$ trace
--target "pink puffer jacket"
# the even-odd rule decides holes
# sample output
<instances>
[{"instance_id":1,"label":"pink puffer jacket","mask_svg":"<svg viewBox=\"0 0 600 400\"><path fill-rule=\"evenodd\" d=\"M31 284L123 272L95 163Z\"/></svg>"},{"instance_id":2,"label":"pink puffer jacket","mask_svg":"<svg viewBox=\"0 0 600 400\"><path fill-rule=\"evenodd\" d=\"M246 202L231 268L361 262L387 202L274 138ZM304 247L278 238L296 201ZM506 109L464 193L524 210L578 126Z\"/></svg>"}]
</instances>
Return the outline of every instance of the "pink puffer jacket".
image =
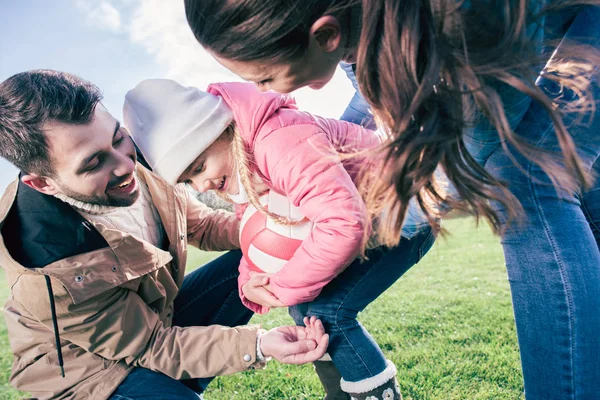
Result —
<instances>
[{"instance_id":1,"label":"pink puffer jacket","mask_svg":"<svg viewBox=\"0 0 600 400\"><path fill-rule=\"evenodd\" d=\"M333 279L357 257L365 229L371 229L365 206L357 190L355 183L360 165L359 159L341 160L339 154L376 147L381 141L374 132L353 124L333 119L323 118L298 110L293 97L270 92L261 94L252 83L217 83L209 86L208 92L222 97L232 110L239 130L255 163L256 171L270 188L286 196L309 219L317 225L289 261L271 279L271 290L282 302L289 306L311 301L318 296L323 287ZM257 313L266 313L268 309L246 299L241 289L249 278L248 264L242 259L239 283L241 297L244 304Z\"/></svg>"}]
</instances>

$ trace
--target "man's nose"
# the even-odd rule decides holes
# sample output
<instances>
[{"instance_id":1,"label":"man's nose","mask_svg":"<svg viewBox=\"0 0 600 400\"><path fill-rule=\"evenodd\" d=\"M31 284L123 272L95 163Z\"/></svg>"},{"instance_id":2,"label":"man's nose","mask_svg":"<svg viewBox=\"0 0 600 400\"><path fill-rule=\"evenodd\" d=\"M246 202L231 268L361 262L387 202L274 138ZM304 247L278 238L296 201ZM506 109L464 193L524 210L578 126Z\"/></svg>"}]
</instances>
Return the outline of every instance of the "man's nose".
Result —
<instances>
[{"instance_id":1,"label":"man's nose","mask_svg":"<svg viewBox=\"0 0 600 400\"><path fill-rule=\"evenodd\" d=\"M130 175L134 172L135 168L135 163L133 159L126 154L117 153L116 160L116 165L112 173L116 176L126 176Z\"/></svg>"}]
</instances>

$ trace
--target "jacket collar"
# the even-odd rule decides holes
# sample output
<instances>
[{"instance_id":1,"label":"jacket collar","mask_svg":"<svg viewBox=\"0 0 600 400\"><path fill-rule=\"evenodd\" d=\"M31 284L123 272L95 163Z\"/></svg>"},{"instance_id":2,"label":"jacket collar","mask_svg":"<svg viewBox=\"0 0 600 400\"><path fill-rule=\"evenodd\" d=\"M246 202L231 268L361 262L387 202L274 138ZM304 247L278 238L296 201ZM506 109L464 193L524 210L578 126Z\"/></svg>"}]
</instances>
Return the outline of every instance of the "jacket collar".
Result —
<instances>
[{"instance_id":1,"label":"jacket collar","mask_svg":"<svg viewBox=\"0 0 600 400\"><path fill-rule=\"evenodd\" d=\"M26 274L48 275L60 281L69 293L74 303L79 303L113 287L122 285L157 269L174 259L174 267L185 266L186 214L185 188L171 186L145 168L138 166L138 177L149 186L152 199L159 213L169 240L169 251L164 251L123 232L108 229L100 224L92 224L86 220L70 206L56 198L41 194L16 181L11 184L0 201L0 265L5 269ZM46 239L38 239L32 234L24 236L20 225L23 219L30 227L30 231L42 234ZM34 251L45 252L43 257L35 255ZM34 203L44 208L44 212L34 207ZM35 263L27 261L31 257ZM21 200L18 193L24 188L21 194ZM21 208L23 202L27 203Z\"/></svg>"},{"instance_id":2,"label":"jacket collar","mask_svg":"<svg viewBox=\"0 0 600 400\"><path fill-rule=\"evenodd\" d=\"M28 187L17 179L8 186L0 200L0 247L9 251L13 258L27 268L38 268L68 257L108 246L107 240L84 218L71 206L53 196L45 195ZM158 211L170 242L175 242L180 239L179 232L185 232L184 224L186 207L184 187L180 185L173 187L139 164L137 170L137 177L148 185L153 203ZM36 254L31 248L32 244L43 248L35 249L41 251ZM27 256L20 253L24 251L23 243L27 243Z\"/></svg>"},{"instance_id":3,"label":"jacket collar","mask_svg":"<svg viewBox=\"0 0 600 400\"><path fill-rule=\"evenodd\" d=\"M40 268L59 260L79 254L93 251L108 246L106 240L78 213L71 206L52 196L45 195L25 185L18 180L10 185L0 203L0 228L2 232L2 250L6 250L17 263L27 268Z\"/></svg>"}]
</instances>

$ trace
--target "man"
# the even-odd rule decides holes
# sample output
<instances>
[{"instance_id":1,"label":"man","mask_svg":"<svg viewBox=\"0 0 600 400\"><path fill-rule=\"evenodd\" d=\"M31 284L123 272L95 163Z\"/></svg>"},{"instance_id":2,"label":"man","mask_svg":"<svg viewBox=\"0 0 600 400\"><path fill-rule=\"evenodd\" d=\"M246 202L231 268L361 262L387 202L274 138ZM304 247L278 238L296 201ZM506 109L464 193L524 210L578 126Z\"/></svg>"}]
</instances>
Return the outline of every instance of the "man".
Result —
<instances>
[{"instance_id":1,"label":"man","mask_svg":"<svg viewBox=\"0 0 600 400\"><path fill-rule=\"evenodd\" d=\"M11 382L15 387L43 399L110 398L144 398L195 399L206 383L197 378L228 374L261 366L270 356L287 363L313 362L324 354L328 340L319 321L307 321L307 328L283 327L266 332L255 326L223 327L247 323L251 315L241 305L237 292L237 267L240 257L239 251L230 252L184 278L187 243L205 250L229 250L238 248L238 221L226 211L214 211L194 200L184 187L171 186L137 163L135 148L127 132L101 104L101 94L96 86L70 74L47 70L19 73L0 84L0 154L21 170L20 179L9 186L0 202L0 264L6 271L11 294L4 309L14 359Z\"/></svg>"}]
</instances>

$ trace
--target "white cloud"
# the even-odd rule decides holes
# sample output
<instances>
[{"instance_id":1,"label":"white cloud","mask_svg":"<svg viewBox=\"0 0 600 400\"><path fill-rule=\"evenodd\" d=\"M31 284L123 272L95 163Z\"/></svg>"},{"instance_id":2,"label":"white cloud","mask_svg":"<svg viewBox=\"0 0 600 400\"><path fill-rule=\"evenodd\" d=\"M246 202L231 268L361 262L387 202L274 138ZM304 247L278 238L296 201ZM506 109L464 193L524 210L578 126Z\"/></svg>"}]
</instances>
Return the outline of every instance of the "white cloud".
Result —
<instances>
[{"instance_id":1,"label":"white cloud","mask_svg":"<svg viewBox=\"0 0 600 400\"><path fill-rule=\"evenodd\" d=\"M121 28L121 16L119 11L108 1L104 0L99 2L91 0L76 0L75 4L85 15L85 17L90 24L100 29L115 33L119 32Z\"/></svg>"},{"instance_id":2,"label":"white cloud","mask_svg":"<svg viewBox=\"0 0 600 400\"><path fill-rule=\"evenodd\" d=\"M186 21L183 2L179 0L145 0L138 2L130 21L130 36L132 41L144 47L149 53L154 55L158 63L164 66L167 72L167 77L188 85L195 85L204 89L209 83L221 81L240 81L240 79L216 62L196 41ZM352 86L341 70L323 90L315 91L308 88L302 89L295 93L300 109L324 116L339 117L342 113L354 92Z\"/></svg>"},{"instance_id":3,"label":"white cloud","mask_svg":"<svg viewBox=\"0 0 600 400\"><path fill-rule=\"evenodd\" d=\"M105 4L116 12L116 16L120 15L115 7L119 8L127 23L122 26L127 31L131 42L141 47L155 58L156 62L165 72L164 78L174 79L185 85L194 85L204 90L209 83L223 81L240 81L240 79L219 64L197 43L186 21L183 0L108 0L104 0L98 6ZM294 94L300 109L324 116L339 118L353 94L352 85L345 77L342 71L338 71L332 81L323 90L315 91L308 88L299 90ZM97 11L92 0L75 0L89 12Z\"/></svg>"},{"instance_id":4,"label":"white cloud","mask_svg":"<svg viewBox=\"0 0 600 400\"><path fill-rule=\"evenodd\" d=\"M193 36L185 18L183 1L163 0L145 0L139 2L131 17L129 28L131 41L143 47L151 54L155 56L157 62L166 69L167 77L188 85L195 85L204 89L210 82L238 80L240 79L225 69L219 64L198 44Z\"/></svg>"}]
</instances>

